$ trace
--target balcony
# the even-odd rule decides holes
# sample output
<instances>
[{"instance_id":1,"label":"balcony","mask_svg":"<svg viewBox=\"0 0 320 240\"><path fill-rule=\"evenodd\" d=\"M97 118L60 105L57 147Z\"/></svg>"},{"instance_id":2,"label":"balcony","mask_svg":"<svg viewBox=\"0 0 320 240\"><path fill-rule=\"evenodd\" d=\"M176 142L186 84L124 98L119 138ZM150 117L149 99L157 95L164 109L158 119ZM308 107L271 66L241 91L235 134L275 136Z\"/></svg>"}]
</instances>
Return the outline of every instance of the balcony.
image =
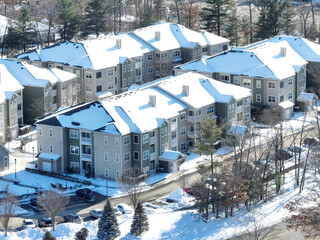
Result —
<instances>
[{"instance_id":1,"label":"balcony","mask_svg":"<svg viewBox=\"0 0 320 240\"><path fill-rule=\"evenodd\" d=\"M188 116L187 119L189 122L200 122L201 120L201 115L197 115L199 116Z\"/></svg>"},{"instance_id":2,"label":"balcony","mask_svg":"<svg viewBox=\"0 0 320 240\"><path fill-rule=\"evenodd\" d=\"M175 138L171 140L171 145L173 146L177 146L177 138Z\"/></svg>"},{"instance_id":3,"label":"balcony","mask_svg":"<svg viewBox=\"0 0 320 240\"><path fill-rule=\"evenodd\" d=\"M150 137L149 142L150 142L150 146L151 145L156 143L156 138L154 137Z\"/></svg>"},{"instance_id":4,"label":"balcony","mask_svg":"<svg viewBox=\"0 0 320 240\"><path fill-rule=\"evenodd\" d=\"M136 82L141 82L142 78L142 75L136 75L135 79L136 77Z\"/></svg>"},{"instance_id":5,"label":"balcony","mask_svg":"<svg viewBox=\"0 0 320 240\"><path fill-rule=\"evenodd\" d=\"M57 90L56 89L52 90L52 94L51 92L52 96L56 96L57 94Z\"/></svg>"},{"instance_id":6,"label":"balcony","mask_svg":"<svg viewBox=\"0 0 320 240\"><path fill-rule=\"evenodd\" d=\"M81 143L90 144L91 146L91 138L81 137Z\"/></svg>"},{"instance_id":7,"label":"balcony","mask_svg":"<svg viewBox=\"0 0 320 240\"><path fill-rule=\"evenodd\" d=\"M82 153L81 154L81 158L86 160L90 160L91 162L92 158L92 154Z\"/></svg>"},{"instance_id":8,"label":"balcony","mask_svg":"<svg viewBox=\"0 0 320 240\"><path fill-rule=\"evenodd\" d=\"M155 153L151 153L150 156L150 161L155 160L155 155L156 157Z\"/></svg>"},{"instance_id":9,"label":"balcony","mask_svg":"<svg viewBox=\"0 0 320 240\"><path fill-rule=\"evenodd\" d=\"M237 113L243 112L242 111L243 109L242 104L241 106L237 106Z\"/></svg>"},{"instance_id":10,"label":"balcony","mask_svg":"<svg viewBox=\"0 0 320 240\"><path fill-rule=\"evenodd\" d=\"M188 137L191 138L198 138L198 134L194 131L188 131Z\"/></svg>"}]
</instances>

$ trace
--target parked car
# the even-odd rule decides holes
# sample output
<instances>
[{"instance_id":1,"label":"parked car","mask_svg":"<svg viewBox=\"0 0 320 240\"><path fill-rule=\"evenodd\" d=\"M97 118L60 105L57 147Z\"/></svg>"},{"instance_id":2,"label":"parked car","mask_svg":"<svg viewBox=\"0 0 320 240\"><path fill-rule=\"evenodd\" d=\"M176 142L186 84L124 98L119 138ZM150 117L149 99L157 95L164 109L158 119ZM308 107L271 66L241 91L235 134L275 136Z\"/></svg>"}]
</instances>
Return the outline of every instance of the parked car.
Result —
<instances>
[{"instance_id":1,"label":"parked car","mask_svg":"<svg viewBox=\"0 0 320 240\"><path fill-rule=\"evenodd\" d=\"M85 188L81 189L76 190L76 195L85 199L89 199L89 200L93 198L93 193L94 193L91 189Z\"/></svg>"},{"instance_id":2,"label":"parked car","mask_svg":"<svg viewBox=\"0 0 320 240\"><path fill-rule=\"evenodd\" d=\"M22 221L22 227L25 229L32 228L36 228L36 226L32 219L26 219Z\"/></svg>"},{"instance_id":3,"label":"parked car","mask_svg":"<svg viewBox=\"0 0 320 240\"><path fill-rule=\"evenodd\" d=\"M197 190L194 188L190 187L188 188L184 188L184 191L189 194L189 195L194 196L198 194Z\"/></svg>"},{"instance_id":4,"label":"parked car","mask_svg":"<svg viewBox=\"0 0 320 240\"><path fill-rule=\"evenodd\" d=\"M124 203L123 203L116 205L116 206L122 214L129 214L133 213L133 209L131 207Z\"/></svg>"},{"instance_id":5,"label":"parked car","mask_svg":"<svg viewBox=\"0 0 320 240\"><path fill-rule=\"evenodd\" d=\"M303 151L303 149L298 146L290 146L288 149L288 151L295 153L299 153Z\"/></svg>"},{"instance_id":6,"label":"parked car","mask_svg":"<svg viewBox=\"0 0 320 240\"><path fill-rule=\"evenodd\" d=\"M303 143L306 145L311 146L315 146L320 144L320 142L318 138L308 137L304 139Z\"/></svg>"},{"instance_id":7,"label":"parked car","mask_svg":"<svg viewBox=\"0 0 320 240\"><path fill-rule=\"evenodd\" d=\"M289 159L293 157L293 154L287 150L285 149L281 149L278 151L277 158L279 160L285 160Z\"/></svg>"},{"instance_id":8,"label":"parked car","mask_svg":"<svg viewBox=\"0 0 320 240\"><path fill-rule=\"evenodd\" d=\"M52 226L52 222L50 218L42 218L38 219L38 226L41 227L50 227Z\"/></svg>"},{"instance_id":9,"label":"parked car","mask_svg":"<svg viewBox=\"0 0 320 240\"><path fill-rule=\"evenodd\" d=\"M96 218L100 218L102 214L102 210L100 209L92 209L94 210L90 210L89 212L92 217Z\"/></svg>"},{"instance_id":10,"label":"parked car","mask_svg":"<svg viewBox=\"0 0 320 240\"><path fill-rule=\"evenodd\" d=\"M118 216L122 215L122 212L119 210L120 209L115 206L113 208L113 210L115 215Z\"/></svg>"},{"instance_id":11,"label":"parked car","mask_svg":"<svg viewBox=\"0 0 320 240\"><path fill-rule=\"evenodd\" d=\"M63 216L64 222L79 223L81 223L81 221L80 217L76 214L68 213L70 214L65 214L67 215Z\"/></svg>"}]
</instances>

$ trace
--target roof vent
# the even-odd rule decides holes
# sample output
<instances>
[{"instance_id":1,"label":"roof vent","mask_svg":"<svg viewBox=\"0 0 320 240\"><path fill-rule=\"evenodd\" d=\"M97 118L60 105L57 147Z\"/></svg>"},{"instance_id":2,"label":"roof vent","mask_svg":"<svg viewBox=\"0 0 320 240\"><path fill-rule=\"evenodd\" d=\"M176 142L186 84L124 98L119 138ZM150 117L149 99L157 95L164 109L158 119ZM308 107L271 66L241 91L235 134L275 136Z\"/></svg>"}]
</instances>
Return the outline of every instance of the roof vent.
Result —
<instances>
[{"instance_id":1,"label":"roof vent","mask_svg":"<svg viewBox=\"0 0 320 240\"><path fill-rule=\"evenodd\" d=\"M120 50L121 48L121 39L116 39L116 48L117 46Z\"/></svg>"},{"instance_id":2,"label":"roof vent","mask_svg":"<svg viewBox=\"0 0 320 240\"><path fill-rule=\"evenodd\" d=\"M71 121L72 125L79 126L81 124L77 122L72 122Z\"/></svg>"},{"instance_id":3,"label":"roof vent","mask_svg":"<svg viewBox=\"0 0 320 240\"><path fill-rule=\"evenodd\" d=\"M189 85L183 85L182 88L182 92L187 96L189 96Z\"/></svg>"},{"instance_id":4,"label":"roof vent","mask_svg":"<svg viewBox=\"0 0 320 240\"><path fill-rule=\"evenodd\" d=\"M154 107L156 107L156 95L149 95L149 104L150 104Z\"/></svg>"},{"instance_id":5,"label":"roof vent","mask_svg":"<svg viewBox=\"0 0 320 240\"><path fill-rule=\"evenodd\" d=\"M286 57L286 47L281 47L280 50L280 54L284 57Z\"/></svg>"},{"instance_id":6,"label":"roof vent","mask_svg":"<svg viewBox=\"0 0 320 240\"><path fill-rule=\"evenodd\" d=\"M156 31L155 33L155 37L159 42L160 40L160 31Z\"/></svg>"}]
</instances>

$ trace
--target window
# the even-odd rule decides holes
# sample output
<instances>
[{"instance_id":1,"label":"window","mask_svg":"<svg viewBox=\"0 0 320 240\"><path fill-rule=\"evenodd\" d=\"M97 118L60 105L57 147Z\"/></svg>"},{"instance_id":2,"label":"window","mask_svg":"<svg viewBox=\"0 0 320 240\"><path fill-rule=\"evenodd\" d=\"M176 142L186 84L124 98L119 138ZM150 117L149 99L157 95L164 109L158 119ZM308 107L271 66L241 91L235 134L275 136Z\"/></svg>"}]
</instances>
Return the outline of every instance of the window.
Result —
<instances>
[{"instance_id":1,"label":"window","mask_svg":"<svg viewBox=\"0 0 320 240\"><path fill-rule=\"evenodd\" d=\"M108 136L104 136L104 144L107 145L108 145Z\"/></svg>"},{"instance_id":2,"label":"window","mask_svg":"<svg viewBox=\"0 0 320 240\"><path fill-rule=\"evenodd\" d=\"M248 113L247 112L244 116L244 121L247 122L248 122L250 118L250 114Z\"/></svg>"},{"instance_id":3,"label":"window","mask_svg":"<svg viewBox=\"0 0 320 240\"><path fill-rule=\"evenodd\" d=\"M127 85L127 79L125 78L123 78L123 86L126 87Z\"/></svg>"},{"instance_id":4,"label":"window","mask_svg":"<svg viewBox=\"0 0 320 240\"><path fill-rule=\"evenodd\" d=\"M139 160L139 152L135 151L134 152L134 160Z\"/></svg>"},{"instance_id":5,"label":"window","mask_svg":"<svg viewBox=\"0 0 320 240\"><path fill-rule=\"evenodd\" d=\"M281 95L280 98L280 102L283 102L284 100L284 95Z\"/></svg>"},{"instance_id":6,"label":"window","mask_svg":"<svg viewBox=\"0 0 320 240\"><path fill-rule=\"evenodd\" d=\"M167 135L168 130L166 126L165 128L165 136L167 136Z\"/></svg>"},{"instance_id":7,"label":"window","mask_svg":"<svg viewBox=\"0 0 320 240\"><path fill-rule=\"evenodd\" d=\"M213 105L208 107L207 108L207 114L215 113L214 112L214 106Z\"/></svg>"},{"instance_id":8,"label":"window","mask_svg":"<svg viewBox=\"0 0 320 240\"><path fill-rule=\"evenodd\" d=\"M39 152L42 152L43 150L43 146L40 142L39 144Z\"/></svg>"},{"instance_id":9,"label":"window","mask_svg":"<svg viewBox=\"0 0 320 240\"><path fill-rule=\"evenodd\" d=\"M70 162L70 168L75 171L78 171L79 169L79 163L77 162Z\"/></svg>"},{"instance_id":10,"label":"window","mask_svg":"<svg viewBox=\"0 0 320 240\"><path fill-rule=\"evenodd\" d=\"M184 120L186 117L186 113L184 112L183 111L180 115L180 120Z\"/></svg>"},{"instance_id":11,"label":"window","mask_svg":"<svg viewBox=\"0 0 320 240\"><path fill-rule=\"evenodd\" d=\"M105 177L109 177L109 170L107 169L105 169Z\"/></svg>"},{"instance_id":12,"label":"window","mask_svg":"<svg viewBox=\"0 0 320 240\"><path fill-rule=\"evenodd\" d=\"M293 93L291 91L288 95L288 99L292 99L293 97Z\"/></svg>"},{"instance_id":13,"label":"window","mask_svg":"<svg viewBox=\"0 0 320 240\"><path fill-rule=\"evenodd\" d=\"M123 71L125 74L126 70L126 65L123 65Z\"/></svg>"},{"instance_id":14,"label":"window","mask_svg":"<svg viewBox=\"0 0 320 240\"><path fill-rule=\"evenodd\" d=\"M256 80L256 88L261 88L261 80Z\"/></svg>"},{"instance_id":15,"label":"window","mask_svg":"<svg viewBox=\"0 0 320 240\"><path fill-rule=\"evenodd\" d=\"M80 76L80 70L76 70L75 72L78 77Z\"/></svg>"},{"instance_id":16,"label":"window","mask_svg":"<svg viewBox=\"0 0 320 240\"><path fill-rule=\"evenodd\" d=\"M70 138L77 139L78 139L78 130L70 130L70 135L69 133L70 137Z\"/></svg>"},{"instance_id":17,"label":"window","mask_svg":"<svg viewBox=\"0 0 320 240\"><path fill-rule=\"evenodd\" d=\"M229 82L230 80L230 76L228 75L223 75L221 73L219 77L220 81Z\"/></svg>"},{"instance_id":18,"label":"window","mask_svg":"<svg viewBox=\"0 0 320 240\"><path fill-rule=\"evenodd\" d=\"M96 85L96 92L101 92L102 90L102 85L98 85L97 87Z\"/></svg>"},{"instance_id":19,"label":"window","mask_svg":"<svg viewBox=\"0 0 320 240\"><path fill-rule=\"evenodd\" d=\"M172 139L176 139L176 131L175 130L171 132L173 133L170 135L172 135Z\"/></svg>"},{"instance_id":20,"label":"window","mask_svg":"<svg viewBox=\"0 0 320 240\"><path fill-rule=\"evenodd\" d=\"M7 168L8 166L8 157L5 156L4 159L4 167Z\"/></svg>"},{"instance_id":21,"label":"window","mask_svg":"<svg viewBox=\"0 0 320 240\"><path fill-rule=\"evenodd\" d=\"M280 81L280 88L284 88L284 81Z\"/></svg>"},{"instance_id":22,"label":"window","mask_svg":"<svg viewBox=\"0 0 320 240\"><path fill-rule=\"evenodd\" d=\"M129 63L127 66L127 71L130 72L131 70L131 65Z\"/></svg>"},{"instance_id":23,"label":"window","mask_svg":"<svg viewBox=\"0 0 320 240\"><path fill-rule=\"evenodd\" d=\"M145 160L149 158L149 150L147 150L143 152L143 160Z\"/></svg>"},{"instance_id":24,"label":"window","mask_svg":"<svg viewBox=\"0 0 320 240\"><path fill-rule=\"evenodd\" d=\"M125 153L124 156L124 160L125 162L130 160L130 153Z\"/></svg>"},{"instance_id":25,"label":"window","mask_svg":"<svg viewBox=\"0 0 320 240\"><path fill-rule=\"evenodd\" d=\"M186 149L186 143L181 143L180 148L181 151L185 151Z\"/></svg>"},{"instance_id":26,"label":"window","mask_svg":"<svg viewBox=\"0 0 320 240\"><path fill-rule=\"evenodd\" d=\"M237 107L242 106L242 100L238 101L237 102Z\"/></svg>"},{"instance_id":27,"label":"window","mask_svg":"<svg viewBox=\"0 0 320 240\"><path fill-rule=\"evenodd\" d=\"M153 59L153 55L152 54L148 54L147 56L147 60L150 61Z\"/></svg>"},{"instance_id":28,"label":"window","mask_svg":"<svg viewBox=\"0 0 320 240\"><path fill-rule=\"evenodd\" d=\"M293 82L292 78L289 78L288 81L288 85L292 85L293 83Z\"/></svg>"},{"instance_id":29,"label":"window","mask_svg":"<svg viewBox=\"0 0 320 240\"><path fill-rule=\"evenodd\" d=\"M182 136L186 134L186 128L184 127L180 129L180 135Z\"/></svg>"},{"instance_id":30,"label":"window","mask_svg":"<svg viewBox=\"0 0 320 240\"><path fill-rule=\"evenodd\" d=\"M208 51L208 47L203 47L202 50L203 53Z\"/></svg>"},{"instance_id":31,"label":"window","mask_svg":"<svg viewBox=\"0 0 320 240\"><path fill-rule=\"evenodd\" d=\"M104 160L107 161L108 161L108 152L105 152L104 155Z\"/></svg>"},{"instance_id":32,"label":"window","mask_svg":"<svg viewBox=\"0 0 320 240\"><path fill-rule=\"evenodd\" d=\"M116 174L116 178L119 179L120 177L120 173L117 169Z\"/></svg>"},{"instance_id":33,"label":"window","mask_svg":"<svg viewBox=\"0 0 320 240\"><path fill-rule=\"evenodd\" d=\"M165 52L163 53L161 53L161 58L166 58L167 57L167 53Z\"/></svg>"},{"instance_id":34,"label":"window","mask_svg":"<svg viewBox=\"0 0 320 240\"><path fill-rule=\"evenodd\" d=\"M108 82L108 87L109 91L111 89L113 89L114 85L114 84L115 83L111 82L109 84Z\"/></svg>"},{"instance_id":35,"label":"window","mask_svg":"<svg viewBox=\"0 0 320 240\"><path fill-rule=\"evenodd\" d=\"M180 55L180 50L175 50L173 53L172 57L179 57Z\"/></svg>"},{"instance_id":36,"label":"window","mask_svg":"<svg viewBox=\"0 0 320 240\"><path fill-rule=\"evenodd\" d=\"M145 144L149 142L149 134L144 134L143 137L143 144Z\"/></svg>"},{"instance_id":37,"label":"window","mask_svg":"<svg viewBox=\"0 0 320 240\"><path fill-rule=\"evenodd\" d=\"M150 138L155 137L155 131L151 131L153 132L150 132L149 136Z\"/></svg>"},{"instance_id":38,"label":"window","mask_svg":"<svg viewBox=\"0 0 320 240\"><path fill-rule=\"evenodd\" d=\"M243 101L245 102L245 107L251 106L250 105L250 100L251 99L247 98Z\"/></svg>"},{"instance_id":39,"label":"window","mask_svg":"<svg viewBox=\"0 0 320 240\"><path fill-rule=\"evenodd\" d=\"M22 107L21 104L18 104L18 111L21 111ZM0 108L1 108L1 107L0 106ZM0 110L0 112L1 112L1 111Z\"/></svg>"},{"instance_id":40,"label":"window","mask_svg":"<svg viewBox=\"0 0 320 240\"><path fill-rule=\"evenodd\" d=\"M200 109L196 111L196 116L200 116L201 114L201 109Z\"/></svg>"},{"instance_id":41,"label":"window","mask_svg":"<svg viewBox=\"0 0 320 240\"><path fill-rule=\"evenodd\" d=\"M67 85L68 84L64 83L62 85L62 90L66 90L67 89Z\"/></svg>"},{"instance_id":42,"label":"window","mask_svg":"<svg viewBox=\"0 0 320 240\"><path fill-rule=\"evenodd\" d=\"M212 48L212 54L214 54L218 52L218 48L219 47L215 46L213 47Z\"/></svg>"},{"instance_id":43,"label":"window","mask_svg":"<svg viewBox=\"0 0 320 240\"><path fill-rule=\"evenodd\" d=\"M108 76L113 76L114 72L114 70L113 69L109 69L107 72Z\"/></svg>"},{"instance_id":44,"label":"window","mask_svg":"<svg viewBox=\"0 0 320 240\"><path fill-rule=\"evenodd\" d=\"M251 79L243 79L243 86L247 86L247 87L251 86Z\"/></svg>"},{"instance_id":45,"label":"window","mask_svg":"<svg viewBox=\"0 0 320 240\"><path fill-rule=\"evenodd\" d=\"M276 100L275 96L268 96L268 102L275 102L275 98Z\"/></svg>"},{"instance_id":46,"label":"window","mask_svg":"<svg viewBox=\"0 0 320 240\"><path fill-rule=\"evenodd\" d=\"M228 49L228 45L223 45L223 51L226 51Z\"/></svg>"},{"instance_id":47,"label":"window","mask_svg":"<svg viewBox=\"0 0 320 240\"><path fill-rule=\"evenodd\" d=\"M123 140L124 145L126 145L130 143L130 139L129 136L125 136Z\"/></svg>"},{"instance_id":48,"label":"window","mask_svg":"<svg viewBox=\"0 0 320 240\"><path fill-rule=\"evenodd\" d=\"M53 153L53 146L51 145L49 145L49 153Z\"/></svg>"},{"instance_id":49,"label":"window","mask_svg":"<svg viewBox=\"0 0 320 240\"><path fill-rule=\"evenodd\" d=\"M91 79L92 77L92 72L90 72L86 71L86 75L85 73L87 79Z\"/></svg>"},{"instance_id":50,"label":"window","mask_svg":"<svg viewBox=\"0 0 320 240\"><path fill-rule=\"evenodd\" d=\"M134 135L133 138L134 144L139 144L139 136L138 135Z\"/></svg>"},{"instance_id":51,"label":"window","mask_svg":"<svg viewBox=\"0 0 320 240\"><path fill-rule=\"evenodd\" d=\"M188 111L188 116L192 117L193 115L194 117L194 112L192 111Z\"/></svg>"},{"instance_id":52,"label":"window","mask_svg":"<svg viewBox=\"0 0 320 240\"><path fill-rule=\"evenodd\" d=\"M42 128L38 128L38 135L41 136L42 136Z\"/></svg>"},{"instance_id":53,"label":"window","mask_svg":"<svg viewBox=\"0 0 320 240\"><path fill-rule=\"evenodd\" d=\"M261 95L260 94L256 94L256 102L261 102Z\"/></svg>"},{"instance_id":54,"label":"window","mask_svg":"<svg viewBox=\"0 0 320 240\"><path fill-rule=\"evenodd\" d=\"M240 76L233 76L233 83L236 84L240 84Z\"/></svg>"},{"instance_id":55,"label":"window","mask_svg":"<svg viewBox=\"0 0 320 240\"><path fill-rule=\"evenodd\" d=\"M52 137L53 135L53 130L51 129L49 129L49 137Z\"/></svg>"},{"instance_id":56,"label":"window","mask_svg":"<svg viewBox=\"0 0 320 240\"><path fill-rule=\"evenodd\" d=\"M120 157L119 159L119 154L115 154L115 159L116 163L119 163Z\"/></svg>"},{"instance_id":57,"label":"window","mask_svg":"<svg viewBox=\"0 0 320 240\"><path fill-rule=\"evenodd\" d=\"M119 137L115 137L115 146L119 146Z\"/></svg>"},{"instance_id":58,"label":"window","mask_svg":"<svg viewBox=\"0 0 320 240\"><path fill-rule=\"evenodd\" d=\"M176 124L177 120L176 118L172 118L171 121L172 125Z\"/></svg>"},{"instance_id":59,"label":"window","mask_svg":"<svg viewBox=\"0 0 320 240\"><path fill-rule=\"evenodd\" d=\"M87 85L86 88L87 93L88 92L92 92L93 90L92 85Z\"/></svg>"},{"instance_id":60,"label":"window","mask_svg":"<svg viewBox=\"0 0 320 240\"><path fill-rule=\"evenodd\" d=\"M128 81L127 82L129 86L131 83L131 77L128 77Z\"/></svg>"},{"instance_id":61,"label":"window","mask_svg":"<svg viewBox=\"0 0 320 240\"><path fill-rule=\"evenodd\" d=\"M237 121L242 121L242 112L238 113L237 114Z\"/></svg>"},{"instance_id":62,"label":"window","mask_svg":"<svg viewBox=\"0 0 320 240\"><path fill-rule=\"evenodd\" d=\"M164 129L162 127L161 132L161 137L165 136L164 135Z\"/></svg>"},{"instance_id":63,"label":"window","mask_svg":"<svg viewBox=\"0 0 320 240\"><path fill-rule=\"evenodd\" d=\"M272 89L273 88L274 90L275 86L275 82L268 82L268 88Z\"/></svg>"},{"instance_id":64,"label":"window","mask_svg":"<svg viewBox=\"0 0 320 240\"><path fill-rule=\"evenodd\" d=\"M3 107L1 105L0 107L0 113L4 112L3 111Z\"/></svg>"},{"instance_id":65,"label":"window","mask_svg":"<svg viewBox=\"0 0 320 240\"><path fill-rule=\"evenodd\" d=\"M152 74L153 72L153 67L148 67L147 72L149 73L147 74Z\"/></svg>"},{"instance_id":66,"label":"window","mask_svg":"<svg viewBox=\"0 0 320 240\"><path fill-rule=\"evenodd\" d=\"M174 148L173 146L171 150L173 151L177 151L177 146L174 146Z\"/></svg>"},{"instance_id":67,"label":"window","mask_svg":"<svg viewBox=\"0 0 320 240\"><path fill-rule=\"evenodd\" d=\"M96 78L101 78L102 77L102 73L100 72L96 72Z\"/></svg>"},{"instance_id":68,"label":"window","mask_svg":"<svg viewBox=\"0 0 320 240\"><path fill-rule=\"evenodd\" d=\"M79 147L77 146L72 146L71 144L70 149L70 154L75 155L79 155Z\"/></svg>"}]
</instances>

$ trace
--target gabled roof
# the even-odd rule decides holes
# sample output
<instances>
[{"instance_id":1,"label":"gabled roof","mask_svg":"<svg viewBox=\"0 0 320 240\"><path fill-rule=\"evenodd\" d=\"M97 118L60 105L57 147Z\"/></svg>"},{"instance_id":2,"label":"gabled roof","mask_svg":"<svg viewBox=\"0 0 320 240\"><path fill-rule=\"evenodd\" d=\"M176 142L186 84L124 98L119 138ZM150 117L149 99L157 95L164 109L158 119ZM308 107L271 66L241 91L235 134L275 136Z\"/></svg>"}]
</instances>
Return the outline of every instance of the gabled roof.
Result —
<instances>
[{"instance_id":1,"label":"gabled roof","mask_svg":"<svg viewBox=\"0 0 320 240\"><path fill-rule=\"evenodd\" d=\"M22 90L23 88L23 87L17 80L8 70L5 65L0 62L0 92L2 92L2 94L0 94L0 103L2 99L4 101L3 97L4 95L5 99L10 99L16 91Z\"/></svg>"},{"instance_id":2,"label":"gabled roof","mask_svg":"<svg viewBox=\"0 0 320 240\"><path fill-rule=\"evenodd\" d=\"M178 24L168 23L158 23L153 25L135 30L132 32L137 36L147 42L155 48L161 51L180 48L194 48L198 44L202 46L219 44L222 43L228 43L229 41L228 39L221 37L215 35L207 32L201 33L187 28L183 26ZM156 32L160 32L160 40L156 39Z\"/></svg>"},{"instance_id":3,"label":"gabled roof","mask_svg":"<svg viewBox=\"0 0 320 240\"><path fill-rule=\"evenodd\" d=\"M159 156L159 160L176 161L182 158L185 158L183 154L181 154L181 152L169 150L166 150L162 152L161 156Z\"/></svg>"},{"instance_id":4,"label":"gabled roof","mask_svg":"<svg viewBox=\"0 0 320 240\"><path fill-rule=\"evenodd\" d=\"M283 42L281 43L267 43L262 45L258 45L257 47L248 49L234 48L233 49L220 54L209 57L205 57L188 63L177 66L176 69L180 69L188 71L206 72L213 73L225 73L259 78L272 79L278 80L294 76L296 72L299 72L302 67L308 63L302 58L292 49L288 43ZM286 48L286 54L284 57L281 53L281 48Z\"/></svg>"},{"instance_id":5,"label":"gabled roof","mask_svg":"<svg viewBox=\"0 0 320 240\"><path fill-rule=\"evenodd\" d=\"M316 62L320 62L320 45L316 43L310 41L302 37L294 36L278 35L278 36L255 43L254 43L243 48L241 49L249 49L254 48L260 45L264 44L268 42L278 43L279 42L287 42L294 51L307 61Z\"/></svg>"}]
</instances>

